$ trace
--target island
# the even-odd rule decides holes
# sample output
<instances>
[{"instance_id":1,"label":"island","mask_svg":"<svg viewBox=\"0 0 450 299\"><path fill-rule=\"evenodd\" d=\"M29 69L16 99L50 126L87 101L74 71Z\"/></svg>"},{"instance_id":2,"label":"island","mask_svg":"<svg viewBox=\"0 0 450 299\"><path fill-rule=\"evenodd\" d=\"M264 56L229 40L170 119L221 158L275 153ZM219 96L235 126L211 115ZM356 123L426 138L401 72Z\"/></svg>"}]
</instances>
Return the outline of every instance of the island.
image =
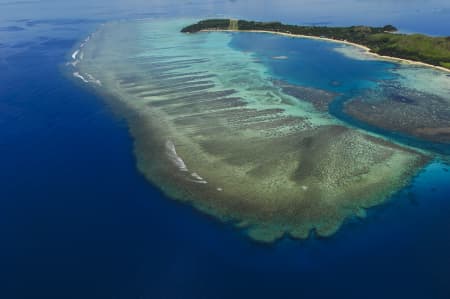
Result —
<instances>
[{"instance_id":1,"label":"island","mask_svg":"<svg viewBox=\"0 0 450 299\"><path fill-rule=\"evenodd\" d=\"M244 31L258 31L268 32L298 36L305 36L322 38L351 43L365 47L372 53L382 56L419 62L440 68L444 70L450 70L450 36L446 37L435 37L418 34L405 34L397 33L397 28L391 25L380 27L359 26L343 27L309 26L288 25L280 22L259 22L242 20L222 19L207 19L183 28L180 32L187 33L195 33L200 31L221 30Z\"/></svg>"}]
</instances>

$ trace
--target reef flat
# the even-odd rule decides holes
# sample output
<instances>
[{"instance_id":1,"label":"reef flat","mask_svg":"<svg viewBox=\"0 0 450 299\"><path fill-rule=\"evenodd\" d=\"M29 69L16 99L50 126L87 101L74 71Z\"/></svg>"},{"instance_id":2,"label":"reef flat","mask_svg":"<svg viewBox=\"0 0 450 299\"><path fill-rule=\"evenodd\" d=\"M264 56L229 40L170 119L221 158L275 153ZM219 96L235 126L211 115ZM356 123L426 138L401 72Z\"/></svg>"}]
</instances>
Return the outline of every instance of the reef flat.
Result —
<instances>
[{"instance_id":1,"label":"reef flat","mask_svg":"<svg viewBox=\"0 0 450 299\"><path fill-rule=\"evenodd\" d=\"M368 90L354 99L346 103L345 111L350 115L356 118L372 125L393 131L404 133L423 139L443 143L450 143L450 102L445 98L408 89L385 83L375 90Z\"/></svg>"},{"instance_id":2,"label":"reef flat","mask_svg":"<svg viewBox=\"0 0 450 299\"><path fill-rule=\"evenodd\" d=\"M200 210L241 227L255 240L270 242L287 235L297 238L307 238L312 231L321 236L329 236L335 233L346 219L353 216L364 217L365 209L385 202L390 195L406 185L414 174L429 161L429 156L415 150L366 133L349 126L327 113L326 108L335 95L331 92L306 86L294 86L290 83L274 80L264 64L256 62L252 54L229 48L232 35L228 33L188 35L178 33L187 21L167 20L163 21L119 22L106 24L91 36L72 56L75 77L92 85L120 108L130 125L131 132L135 139L135 150L138 168L152 182L173 198L190 203Z\"/></svg>"},{"instance_id":3,"label":"reef flat","mask_svg":"<svg viewBox=\"0 0 450 299\"><path fill-rule=\"evenodd\" d=\"M450 78L441 73L425 69L417 70L404 68L397 71L404 79L395 81L389 80L380 82L376 88L368 89L349 101L345 103L345 112L354 117L365 122L378 127L405 134L424 140L446 144L450 144Z\"/></svg>"}]
</instances>

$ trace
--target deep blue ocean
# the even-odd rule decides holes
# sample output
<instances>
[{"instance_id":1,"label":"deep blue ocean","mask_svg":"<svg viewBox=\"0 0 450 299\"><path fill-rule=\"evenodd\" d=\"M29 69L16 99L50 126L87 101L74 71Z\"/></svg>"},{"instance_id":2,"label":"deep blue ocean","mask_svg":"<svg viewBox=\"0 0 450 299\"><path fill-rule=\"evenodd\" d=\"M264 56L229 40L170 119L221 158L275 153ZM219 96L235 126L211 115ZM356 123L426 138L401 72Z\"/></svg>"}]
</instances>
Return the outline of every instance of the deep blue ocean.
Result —
<instances>
[{"instance_id":1,"label":"deep blue ocean","mask_svg":"<svg viewBox=\"0 0 450 299\"><path fill-rule=\"evenodd\" d=\"M370 210L366 220L351 220L332 238L301 241L287 239L271 245L263 245L252 241L241 231L202 214L190 207L166 198L136 170L132 141L125 122L98 96L66 77L64 64L74 46L105 21L149 17L226 15L264 20L276 20L304 24L344 25L358 23L377 25L392 23L405 32L420 32L438 35L450 35L450 4L446 1L369 1L345 0L338 3L310 1L139 1L6 1L0 0L0 299L37 298L289 298L450 298L450 169L441 163L431 164L415 178L411 186L395 195L387 204ZM272 66L274 74L289 76L289 67L278 62ZM268 46L260 50L268 55L274 50Z\"/></svg>"}]
</instances>

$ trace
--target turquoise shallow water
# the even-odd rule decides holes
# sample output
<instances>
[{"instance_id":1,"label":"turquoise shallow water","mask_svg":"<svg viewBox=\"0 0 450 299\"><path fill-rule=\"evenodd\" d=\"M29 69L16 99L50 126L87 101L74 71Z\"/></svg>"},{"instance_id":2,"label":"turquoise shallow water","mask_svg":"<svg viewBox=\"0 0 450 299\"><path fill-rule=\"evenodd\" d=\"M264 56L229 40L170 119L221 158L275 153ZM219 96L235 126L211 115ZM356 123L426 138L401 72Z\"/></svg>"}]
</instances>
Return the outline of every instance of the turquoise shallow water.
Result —
<instances>
[{"instance_id":1,"label":"turquoise shallow water","mask_svg":"<svg viewBox=\"0 0 450 299\"><path fill-rule=\"evenodd\" d=\"M346 121L316 107L316 102L360 93L364 90L375 89L382 80L394 80L395 64L371 60L353 59L336 50L338 44L306 39L293 39L266 34L215 32L182 35L180 28L194 21L186 19L109 22L88 37L70 55L68 68L78 83L94 87L136 115L128 118L136 144L138 167L152 182L177 199L190 200L200 209L218 217L235 220L255 239L271 241L288 234L298 238L306 238L313 229L319 236L329 236L337 230L346 217L356 214L364 216L364 209L377 205L393 192L404 185L423 163L417 153L409 152L368 136L363 132L347 126ZM276 79L303 86L300 94L310 93L309 99L291 95L277 85ZM252 46L237 48L236 42L240 40Z\"/></svg>"},{"instance_id":2,"label":"turquoise shallow water","mask_svg":"<svg viewBox=\"0 0 450 299\"><path fill-rule=\"evenodd\" d=\"M263 34L239 33L234 35L233 39L229 45L233 48L254 53L269 69L272 77L304 86L309 86L337 93L337 97L328 109L330 114L346 123L371 132L382 135L407 145L434 151L438 153L446 155L450 154L450 145L446 143L430 142L424 141L409 135L391 131L374 126L354 118L343 111L345 103L368 89L376 89L380 81L395 82L401 82L402 86L415 88L419 91L432 89L430 94L437 94L442 96L445 100L450 102L450 81L445 73L431 71L424 68L414 68L376 59L369 57L350 57L358 53L358 49L346 56L338 50L344 46L336 43L305 39L286 38L282 36ZM435 76L442 78L442 82L428 81ZM273 59L279 56L285 56L288 58L283 60ZM414 79L421 78L418 84ZM422 85L428 86L425 90ZM411 79L409 84L407 79Z\"/></svg>"},{"instance_id":3,"label":"turquoise shallow water","mask_svg":"<svg viewBox=\"0 0 450 299\"><path fill-rule=\"evenodd\" d=\"M292 38L262 33L237 33L230 44L233 48L254 53L257 57L262 59L263 63L269 67L273 76L294 84L305 85L340 93L346 93L374 86L378 80L389 79L394 76L387 71L396 65L388 62L351 59L334 50L341 46L336 43L307 39ZM288 59L280 60L272 58L285 55Z\"/></svg>"},{"instance_id":4,"label":"turquoise shallow water","mask_svg":"<svg viewBox=\"0 0 450 299\"><path fill-rule=\"evenodd\" d=\"M2 126L0 133L0 237L0 298L234 298L238 297L287 298L448 298L450 293L448 282L450 275L450 235L449 166L436 162L421 172L409 187L395 195L387 204L369 211L369 217L363 221L355 219L348 222L340 232L331 238L300 241L285 239L272 246L263 246L253 243L241 232L202 215L187 206L178 204L165 197L136 171L132 140L126 123L108 109L103 100L61 74L59 66L63 65L74 47L105 20L153 15L185 15L202 17L219 13L267 20L280 19L291 22L326 22L330 24L350 24L368 22L377 25L393 22L405 30L448 35L448 1L346 1L334 4L294 3L266 2L264 6L258 1L191 1L185 3L152 1L98 1L58 2L45 0L39 2L23 1L3 3L0 10L2 27L21 26L25 31L0 31L0 122Z\"/></svg>"}]
</instances>

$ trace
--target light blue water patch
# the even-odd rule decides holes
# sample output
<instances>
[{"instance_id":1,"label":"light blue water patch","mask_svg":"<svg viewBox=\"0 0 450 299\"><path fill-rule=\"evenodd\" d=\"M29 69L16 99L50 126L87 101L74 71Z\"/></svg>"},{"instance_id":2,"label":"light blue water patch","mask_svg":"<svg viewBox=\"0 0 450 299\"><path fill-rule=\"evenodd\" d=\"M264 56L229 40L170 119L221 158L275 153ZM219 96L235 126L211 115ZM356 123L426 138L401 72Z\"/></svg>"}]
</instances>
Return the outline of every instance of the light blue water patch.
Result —
<instances>
[{"instance_id":1,"label":"light blue water patch","mask_svg":"<svg viewBox=\"0 0 450 299\"><path fill-rule=\"evenodd\" d=\"M333 50L340 45L335 43L304 38L293 38L263 33L241 33L234 34L230 46L237 49L254 53L255 57L267 66L274 77L295 84L304 85L341 93L359 89L375 87L377 81L393 79L394 75L388 71L397 65L385 61L367 60L356 60L345 56ZM276 59L282 56L286 59Z\"/></svg>"},{"instance_id":2,"label":"light blue water patch","mask_svg":"<svg viewBox=\"0 0 450 299\"><path fill-rule=\"evenodd\" d=\"M413 68L395 63L367 57L352 57L355 53L345 55L338 49L343 46L337 43L305 38L293 38L266 33L239 32L234 34L230 46L241 51L252 53L257 61L265 65L273 78L302 86L313 87L334 92L338 94L334 101L329 105L329 113L336 118L352 126L384 136L403 144L434 151L443 154L450 154L450 146L444 143L424 141L415 137L381 128L350 116L344 110L345 103L359 96L366 90L381 88L380 83L391 82L405 88L414 89L420 92L425 92L447 98L445 86L448 80L438 72L425 68ZM366 54L356 53L360 56ZM430 85L429 81L435 83Z\"/></svg>"}]
</instances>

